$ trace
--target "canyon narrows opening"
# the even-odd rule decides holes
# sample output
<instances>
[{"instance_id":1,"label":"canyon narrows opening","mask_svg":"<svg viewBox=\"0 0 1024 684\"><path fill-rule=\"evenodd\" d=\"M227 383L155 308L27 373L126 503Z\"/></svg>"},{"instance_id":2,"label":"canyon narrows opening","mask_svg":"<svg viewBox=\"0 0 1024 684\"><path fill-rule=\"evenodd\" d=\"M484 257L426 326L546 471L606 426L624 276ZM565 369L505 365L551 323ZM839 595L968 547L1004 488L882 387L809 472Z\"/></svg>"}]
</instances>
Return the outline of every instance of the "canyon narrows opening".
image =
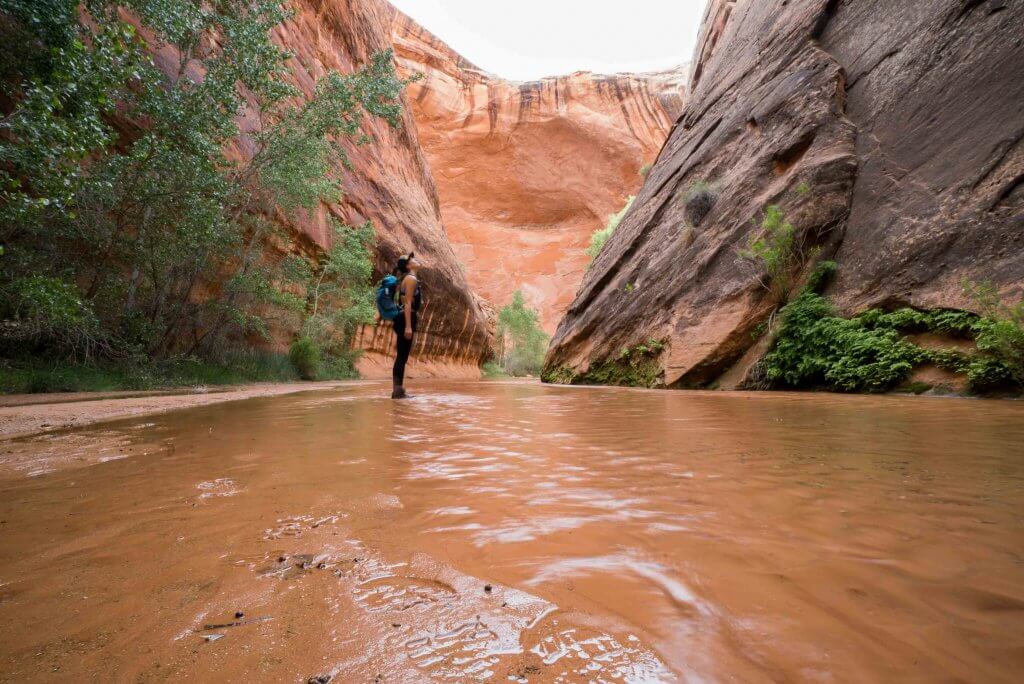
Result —
<instances>
[{"instance_id":1,"label":"canyon narrows opening","mask_svg":"<svg viewBox=\"0 0 1024 684\"><path fill-rule=\"evenodd\" d=\"M1019 681L1024 667L1024 43L1024 0L650 0L644 3L435 0L0 0L0 457L0 681L426 683Z\"/></svg>"},{"instance_id":2,"label":"canyon narrows opening","mask_svg":"<svg viewBox=\"0 0 1024 684\"><path fill-rule=\"evenodd\" d=\"M1024 404L1010 402L793 394L692 393L606 388L567 388L508 381L428 385L422 396L403 403L384 399L379 383L227 403L6 442L0 463L0 650L4 681L104 679L122 681L200 680L293 681L332 676L339 681L600 681L961 680L1014 681L1022 668Z\"/></svg>"}]
</instances>

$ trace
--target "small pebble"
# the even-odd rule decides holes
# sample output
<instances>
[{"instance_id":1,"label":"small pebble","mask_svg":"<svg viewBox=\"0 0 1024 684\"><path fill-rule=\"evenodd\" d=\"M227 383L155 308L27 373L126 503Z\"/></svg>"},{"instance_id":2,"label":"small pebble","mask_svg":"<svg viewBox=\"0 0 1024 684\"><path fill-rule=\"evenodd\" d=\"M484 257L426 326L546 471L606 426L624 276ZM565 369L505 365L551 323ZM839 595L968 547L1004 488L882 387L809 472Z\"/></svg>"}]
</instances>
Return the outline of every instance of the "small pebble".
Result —
<instances>
[{"instance_id":1,"label":"small pebble","mask_svg":"<svg viewBox=\"0 0 1024 684\"><path fill-rule=\"evenodd\" d=\"M486 584L484 588L484 591L488 593L490 593L492 590L492 585L488 584Z\"/></svg>"},{"instance_id":2,"label":"small pebble","mask_svg":"<svg viewBox=\"0 0 1024 684\"><path fill-rule=\"evenodd\" d=\"M235 613L235 617L236 619L240 619L244 617L244 612L240 611L236 611Z\"/></svg>"}]
</instances>

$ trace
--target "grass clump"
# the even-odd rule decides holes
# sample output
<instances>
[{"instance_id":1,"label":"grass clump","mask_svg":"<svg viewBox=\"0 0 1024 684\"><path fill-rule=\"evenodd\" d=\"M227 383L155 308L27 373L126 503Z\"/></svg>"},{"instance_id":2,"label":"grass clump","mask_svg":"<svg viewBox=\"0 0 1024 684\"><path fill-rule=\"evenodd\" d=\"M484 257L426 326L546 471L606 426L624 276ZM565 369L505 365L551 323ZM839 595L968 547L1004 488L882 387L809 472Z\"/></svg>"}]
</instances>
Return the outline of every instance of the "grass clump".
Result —
<instances>
[{"instance_id":1,"label":"grass clump","mask_svg":"<svg viewBox=\"0 0 1024 684\"><path fill-rule=\"evenodd\" d=\"M719 196L711 184L702 181L698 181L691 185L684 198L684 216L689 226L694 227L698 226L712 209Z\"/></svg>"},{"instance_id":2,"label":"grass clump","mask_svg":"<svg viewBox=\"0 0 1024 684\"><path fill-rule=\"evenodd\" d=\"M296 371L303 380L313 380L317 379L322 361L321 349L310 337L301 337L293 342L289 350L289 358Z\"/></svg>"},{"instance_id":3,"label":"grass clump","mask_svg":"<svg viewBox=\"0 0 1024 684\"><path fill-rule=\"evenodd\" d=\"M639 170L639 174L642 178L646 179L650 172L652 168L652 164L644 164Z\"/></svg>"},{"instance_id":4,"label":"grass clump","mask_svg":"<svg viewBox=\"0 0 1024 684\"><path fill-rule=\"evenodd\" d=\"M586 253L593 261L599 254L608 240L614 232L632 204L636 196L630 196L621 210L618 212L609 216L607 224L604 228L594 232L591 237L591 241L586 251Z\"/></svg>"}]
</instances>

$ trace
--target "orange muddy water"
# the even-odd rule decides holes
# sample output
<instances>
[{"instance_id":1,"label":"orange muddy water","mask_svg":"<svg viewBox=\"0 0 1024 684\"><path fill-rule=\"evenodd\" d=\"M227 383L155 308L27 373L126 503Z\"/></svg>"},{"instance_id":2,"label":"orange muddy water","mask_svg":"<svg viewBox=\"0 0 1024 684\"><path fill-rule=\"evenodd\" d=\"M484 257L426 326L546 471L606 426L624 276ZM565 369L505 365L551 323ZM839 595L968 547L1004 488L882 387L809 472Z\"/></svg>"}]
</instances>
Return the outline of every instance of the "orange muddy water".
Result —
<instances>
[{"instance_id":1,"label":"orange muddy water","mask_svg":"<svg viewBox=\"0 0 1024 684\"><path fill-rule=\"evenodd\" d=\"M4 681L328 681L342 682L813 681L1018 681L1024 666L1024 403L926 398L667 392L480 382L419 384L414 400L393 403L379 383L215 405L0 443L0 678Z\"/></svg>"}]
</instances>

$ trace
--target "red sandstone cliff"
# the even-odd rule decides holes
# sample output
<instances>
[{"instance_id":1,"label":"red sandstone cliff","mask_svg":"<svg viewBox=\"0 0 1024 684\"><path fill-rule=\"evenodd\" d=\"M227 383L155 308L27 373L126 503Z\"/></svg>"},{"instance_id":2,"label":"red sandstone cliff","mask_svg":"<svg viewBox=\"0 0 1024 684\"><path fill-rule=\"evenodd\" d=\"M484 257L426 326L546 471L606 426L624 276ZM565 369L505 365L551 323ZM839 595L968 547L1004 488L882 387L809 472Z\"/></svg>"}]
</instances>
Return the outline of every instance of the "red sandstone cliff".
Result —
<instances>
[{"instance_id":1,"label":"red sandstone cliff","mask_svg":"<svg viewBox=\"0 0 1024 684\"><path fill-rule=\"evenodd\" d=\"M446 376L458 375L479 376L479 365L489 352L492 337L489 316L467 283L457 259L442 229L436 188L417 138L416 125L406 101L402 126L393 130L385 122L367 117L362 128L372 141L364 146L348 145L352 170L338 170L344 193L342 200L296 220L280 218L290 236L274 247L280 254L292 252L315 260L318 248L328 248L332 239L327 218L330 214L352 225L372 219L378 235L377 271L389 271L397 255L414 249L423 264L422 280L428 293L410 369L411 375L425 375L441 369ZM391 48L392 7L384 0L293 0L295 15L273 31L274 40L295 55L289 64L292 82L308 97L312 95L317 80L331 70L350 72L369 62L373 54ZM367 326L357 334L356 345L366 350L359 366L365 376L388 376L394 336L390 327ZM242 134L234 152L242 157L249 153L246 134L258 128L258 122L243 116L240 125ZM286 343L293 331L277 330L278 343ZM160 64L174 57L158 50L155 56Z\"/></svg>"},{"instance_id":2,"label":"red sandstone cliff","mask_svg":"<svg viewBox=\"0 0 1024 684\"><path fill-rule=\"evenodd\" d=\"M839 276L826 293L846 315L868 307L973 308L958 286L961 279L992 282L1010 299L1024 295L1024 78L1024 43L1015 37L1024 23L1024 3L1001 0L922 0L908 4L872 0L711 0L700 37L688 102L630 212L591 269L551 344L546 365L552 378L567 380L618 356L623 349L654 338L666 342L656 364L665 386L742 383L745 371L763 352L751 334L775 308L754 270L736 257L754 229L752 222L768 203L779 203L805 243L838 262ZM689 225L683 213L687 193L697 181L715 185L718 201L698 225Z\"/></svg>"},{"instance_id":3,"label":"red sandstone cliff","mask_svg":"<svg viewBox=\"0 0 1024 684\"><path fill-rule=\"evenodd\" d=\"M640 168L654 159L683 104L683 72L603 76L582 72L525 83L507 81L478 69L404 14L396 11L391 32L398 62L406 73L423 73L423 79L409 87L408 95L423 147L437 185L445 231L465 267L468 283L497 309L510 301L514 291L521 288L528 302L540 310L544 326L551 332L570 302L589 261L584 252L593 231L602 226L641 185Z\"/></svg>"},{"instance_id":4,"label":"red sandstone cliff","mask_svg":"<svg viewBox=\"0 0 1024 684\"><path fill-rule=\"evenodd\" d=\"M424 265L422 279L428 294L410 372L422 374L443 366L445 373L475 374L491 343L487 314L465 280L455 254L442 229L436 188L420 146L410 104L406 102L402 129L394 131L381 121L369 121L364 125L373 143L350 150L354 170L343 173L344 200L340 205L322 208L321 215L297 227L303 235L324 246L328 238L323 214L329 211L351 223L372 219L378 232L378 269L389 270L398 254L414 249ZM275 32L280 43L296 55L290 64L297 84L310 95L316 79L332 68L347 71L367 62L374 53L391 47L391 18L394 10L385 0L295 0L296 15ZM367 327L357 335L357 345L367 350L359 366L364 375L388 374L386 357L394 337L389 328Z\"/></svg>"}]
</instances>

